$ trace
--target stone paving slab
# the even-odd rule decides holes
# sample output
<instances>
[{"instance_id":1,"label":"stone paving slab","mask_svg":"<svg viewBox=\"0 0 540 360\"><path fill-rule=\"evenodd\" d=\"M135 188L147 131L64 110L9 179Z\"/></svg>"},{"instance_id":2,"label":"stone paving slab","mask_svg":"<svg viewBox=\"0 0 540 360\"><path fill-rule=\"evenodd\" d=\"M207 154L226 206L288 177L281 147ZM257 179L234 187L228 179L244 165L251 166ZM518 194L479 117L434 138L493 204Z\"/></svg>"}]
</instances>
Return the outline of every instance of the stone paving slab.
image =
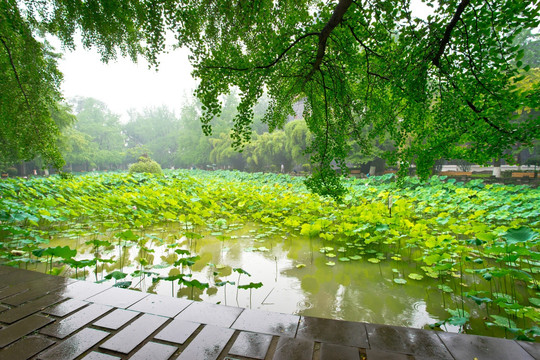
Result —
<instances>
[{"instance_id":1,"label":"stone paving slab","mask_svg":"<svg viewBox=\"0 0 540 360\"><path fill-rule=\"evenodd\" d=\"M155 339L169 342L179 344L184 344L199 327L202 324L192 322L184 321L180 319L175 319L171 322L155 336Z\"/></svg>"},{"instance_id":2,"label":"stone paving slab","mask_svg":"<svg viewBox=\"0 0 540 360\"><path fill-rule=\"evenodd\" d=\"M265 359L267 353L271 343L272 339L271 335L247 332L241 332L235 341L231 349L229 350L229 354L241 356L256 359Z\"/></svg>"},{"instance_id":3,"label":"stone paving slab","mask_svg":"<svg viewBox=\"0 0 540 360\"><path fill-rule=\"evenodd\" d=\"M107 332L89 328L85 328L69 338L43 353L37 356L39 360L72 360L78 357L109 335Z\"/></svg>"},{"instance_id":4,"label":"stone paving slab","mask_svg":"<svg viewBox=\"0 0 540 360\"><path fill-rule=\"evenodd\" d=\"M39 333L62 339L73 333L99 317L110 311L112 308L108 306L100 304L92 304L70 316L56 322L42 329Z\"/></svg>"},{"instance_id":5,"label":"stone paving slab","mask_svg":"<svg viewBox=\"0 0 540 360\"><path fill-rule=\"evenodd\" d=\"M176 319L195 322L223 327L230 327L244 310L240 308L201 302L193 302L176 317Z\"/></svg>"},{"instance_id":6,"label":"stone paving slab","mask_svg":"<svg viewBox=\"0 0 540 360\"><path fill-rule=\"evenodd\" d=\"M0 349L35 331L54 321L55 320L44 316L36 314L19 321L0 330Z\"/></svg>"},{"instance_id":7,"label":"stone paving slab","mask_svg":"<svg viewBox=\"0 0 540 360\"><path fill-rule=\"evenodd\" d=\"M128 354L144 341L148 337L168 320L167 318L149 314L144 314L104 343L100 346L101 348L117 352L124 354Z\"/></svg>"},{"instance_id":8,"label":"stone paving slab","mask_svg":"<svg viewBox=\"0 0 540 360\"><path fill-rule=\"evenodd\" d=\"M268 334L275 335L293 337L295 336L300 316L255 310L245 309L231 327L235 329Z\"/></svg>"},{"instance_id":9,"label":"stone paving slab","mask_svg":"<svg viewBox=\"0 0 540 360\"><path fill-rule=\"evenodd\" d=\"M124 325L129 322L140 314L140 312L132 311L121 309L117 309L95 322L94 321L94 325L112 330L117 330Z\"/></svg>"},{"instance_id":10,"label":"stone paving slab","mask_svg":"<svg viewBox=\"0 0 540 360\"><path fill-rule=\"evenodd\" d=\"M63 300L63 297L56 294L49 294L33 301L7 311L0 314L0 322L2 322L10 324L23 318L46 308L54 304Z\"/></svg>"},{"instance_id":11,"label":"stone paving slab","mask_svg":"<svg viewBox=\"0 0 540 360\"><path fill-rule=\"evenodd\" d=\"M62 360L66 359L105 360L130 359L174 360L195 359L222 360L226 359L293 360L374 360L493 359L540 360L540 344L481 336L467 335L383 325L317 318L230 307L148 294L80 281L73 281L29 271L0 266L0 360L27 359Z\"/></svg>"},{"instance_id":12,"label":"stone paving slab","mask_svg":"<svg viewBox=\"0 0 540 360\"><path fill-rule=\"evenodd\" d=\"M37 336L29 336L22 339L10 346L0 350L0 359L28 359L41 352L49 347L56 342L43 337Z\"/></svg>"},{"instance_id":13,"label":"stone paving slab","mask_svg":"<svg viewBox=\"0 0 540 360\"><path fill-rule=\"evenodd\" d=\"M90 304L91 303L80 300L74 299L69 299L61 303L50 308L44 310L43 312L47 314L56 316L63 317Z\"/></svg>"},{"instance_id":14,"label":"stone paving slab","mask_svg":"<svg viewBox=\"0 0 540 360\"><path fill-rule=\"evenodd\" d=\"M193 301L189 301L181 298L177 298L167 297L150 294L134 304L127 309L131 310L153 314L168 317L174 317L187 307L193 303Z\"/></svg>"},{"instance_id":15,"label":"stone paving slab","mask_svg":"<svg viewBox=\"0 0 540 360\"><path fill-rule=\"evenodd\" d=\"M179 360L190 360L199 358L207 360L216 360L231 338L234 334L234 330L229 328L222 328L212 325L207 325L195 338L178 357Z\"/></svg>"},{"instance_id":16,"label":"stone paving slab","mask_svg":"<svg viewBox=\"0 0 540 360\"><path fill-rule=\"evenodd\" d=\"M91 302L98 303L115 307L120 308L127 308L146 297L149 294L133 291L125 292L125 289L117 288L113 287L106 290L86 299Z\"/></svg>"}]
</instances>

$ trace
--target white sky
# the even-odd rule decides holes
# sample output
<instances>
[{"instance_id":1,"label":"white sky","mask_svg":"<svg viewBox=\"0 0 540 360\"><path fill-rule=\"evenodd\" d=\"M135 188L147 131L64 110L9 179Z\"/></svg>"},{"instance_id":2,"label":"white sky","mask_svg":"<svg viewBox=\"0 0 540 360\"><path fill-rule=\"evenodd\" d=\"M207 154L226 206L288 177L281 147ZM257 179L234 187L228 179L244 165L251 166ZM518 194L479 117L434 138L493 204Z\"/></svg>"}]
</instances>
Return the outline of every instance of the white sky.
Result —
<instances>
[{"instance_id":1,"label":"white sky","mask_svg":"<svg viewBox=\"0 0 540 360\"><path fill-rule=\"evenodd\" d=\"M127 111L131 109L140 110L149 107L166 106L177 113L181 107L192 94L197 84L190 74L192 70L188 60L188 51L183 49L172 50L159 56L160 65L158 70L148 68L148 64L144 59L140 59L138 63L133 63L129 58L120 58L107 64L100 61L100 57L95 49L87 50L80 46L73 52L66 52L58 65L64 76L62 91L66 99L78 96L95 98L107 104L111 111L121 116L122 120L127 120Z\"/></svg>"},{"instance_id":2,"label":"white sky","mask_svg":"<svg viewBox=\"0 0 540 360\"><path fill-rule=\"evenodd\" d=\"M101 63L99 54L94 50L86 50L80 44L74 52L67 51L59 62L59 67L64 75L62 91L66 99L79 96L96 98L108 105L112 112L120 115L123 122L128 120L127 112L131 109L139 111L149 107L156 107L164 105L178 114L181 107L192 96L197 84L190 74L192 70L188 60L188 51L184 49L170 50L169 53L161 54L159 58L160 63L159 70L149 69L147 63L142 59L136 64L126 58L121 58L107 64ZM419 0L411 0L415 15L424 18L433 11Z\"/></svg>"}]
</instances>

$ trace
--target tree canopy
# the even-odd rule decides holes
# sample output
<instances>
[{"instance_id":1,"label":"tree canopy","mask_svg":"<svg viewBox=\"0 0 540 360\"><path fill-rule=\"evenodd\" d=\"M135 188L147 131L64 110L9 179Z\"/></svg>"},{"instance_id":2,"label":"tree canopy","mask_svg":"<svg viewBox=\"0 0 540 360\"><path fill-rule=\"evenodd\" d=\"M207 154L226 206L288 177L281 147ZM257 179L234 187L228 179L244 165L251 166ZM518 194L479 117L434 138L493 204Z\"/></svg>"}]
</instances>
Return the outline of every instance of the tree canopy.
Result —
<instances>
[{"instance_id":1,"label":"tree canopy","mask_svg":"<svg viewBox=\"0 0 540 360\"><path fill-rule=\"evenodd\" d=\"M516 143L528 146L540 135L538 118L523 116L524 111L539 109L540 87L538 83L526 88L517 86L531 66L523 62L524 50L516 40L539 26L539 1L501 0L422 1L434 10L426 19L414 17L409 0L277 0L218 0L150 1L128 0L90 1L52 0L46 1L6 0L0 8L0 39L3 45L0 74L13 85L2 91L2 121L9 121L13 130L27 123L50 124L43 118L37 118L31 106L38 106L43 113L56 89L56 69L46 47L36 39L41 32L57 35L68 48L73 46L75 33L80 32L84 46L97 48L105 61L121 54L136 58L141 55L157 66L157 55L164 50L167 30L176 34L177 45L189 48L195 76L201 80L195 94L203 104L201 121L205 132L210 134L212 121L223 110L219 100L234 87L239 89L240 97L232 133L233 145L240 148L252 137L253 107L265 91L271 99L263 121L272 129L283 127L294 103L301 99L305 102L304 118L314 138L309 147L314 172L307 185L322 194L339 194L344 190L330 165L334 160L341 168L353 142L369 153L376 140L392 139L395 148L391 157L405 173L413 162L421 176L428 176L436 158L457 158L483 164L502 156ZM34 115L35 121L20 122L4 109L14 109L17 104L27 119ZM46 76L45 86L21 78L27 71L30 77ZM28 44L37 60L22 56ZM35 67L38 60L50 67ZM12 104L3 99L18 99ZM35 99L29 96L34 93L41 95Z\"/></svg>"}]
</instances>

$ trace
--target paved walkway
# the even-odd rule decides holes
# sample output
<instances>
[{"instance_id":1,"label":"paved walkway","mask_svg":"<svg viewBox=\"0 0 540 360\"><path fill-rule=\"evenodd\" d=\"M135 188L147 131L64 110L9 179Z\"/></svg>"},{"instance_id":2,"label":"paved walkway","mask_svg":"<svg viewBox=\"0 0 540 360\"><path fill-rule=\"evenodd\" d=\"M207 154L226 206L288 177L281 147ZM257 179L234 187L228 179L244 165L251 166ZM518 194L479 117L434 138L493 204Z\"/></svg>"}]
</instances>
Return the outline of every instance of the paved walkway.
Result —
<instances>
[{"instance_id":1,"label":"paved walkway","mask_svg":"<svg viewBox=\"0 0 540 360\"><path fill-rule=\"evenodd\" d=\"M325 319L244 309L149 294L7 267L0 266L0 359L45 359L49 360L72 359L99 360L128 359L148 359L155 360L178 359L284 359L288 360L365 359L371 360L386 359L394 360L431 359L540 359L540 344L471 335L464 335L390 326Z\"/></svg>"}]
</instances>

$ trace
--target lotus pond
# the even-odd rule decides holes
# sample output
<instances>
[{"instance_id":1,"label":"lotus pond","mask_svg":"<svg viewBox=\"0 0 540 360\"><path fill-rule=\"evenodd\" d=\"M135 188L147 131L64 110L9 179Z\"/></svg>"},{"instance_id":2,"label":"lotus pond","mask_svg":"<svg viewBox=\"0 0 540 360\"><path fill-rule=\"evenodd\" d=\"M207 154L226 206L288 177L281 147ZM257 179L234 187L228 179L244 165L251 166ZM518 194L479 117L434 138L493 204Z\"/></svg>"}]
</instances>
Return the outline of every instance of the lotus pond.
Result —
<instances>
[{"instance_id":1,"label":"lotus pond","mask_svg":"<svg viewBox=\"0 0 540 360\"><path fill-rule=\"evenodd\" d=\"M4 180L0 182L0 263L154 293L237 306L323 317L453 331L529 340L540 339L540 288L538 284L540 268L540 190L522 186L484 185L479 179L465 184L434 176L425 184L412 177L398 185L391 175L366 179L347 179L349 193L340 203L308 193L300 179L284 175L231 172L172 171L163 176L132 174L96 174L64 179L58 177Z\"/></svg>"}]
</instances>

